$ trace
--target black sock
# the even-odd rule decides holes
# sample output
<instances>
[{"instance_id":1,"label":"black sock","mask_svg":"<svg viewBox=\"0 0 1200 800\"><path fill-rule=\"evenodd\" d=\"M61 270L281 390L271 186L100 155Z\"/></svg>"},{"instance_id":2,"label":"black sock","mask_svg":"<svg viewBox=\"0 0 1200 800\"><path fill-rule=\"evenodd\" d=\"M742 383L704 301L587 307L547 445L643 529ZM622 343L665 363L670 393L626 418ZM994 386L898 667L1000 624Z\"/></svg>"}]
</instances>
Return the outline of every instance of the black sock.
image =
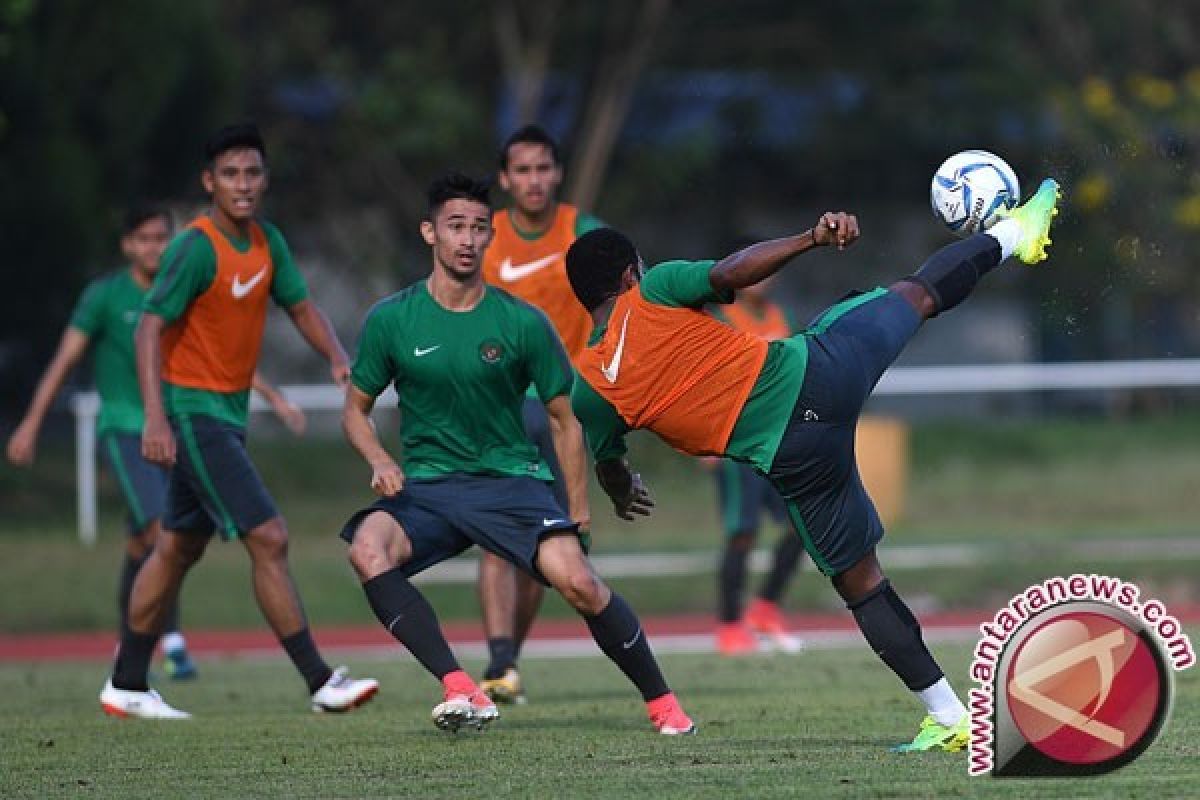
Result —
<instances>
[{"instance_id":1,"label":"black sock","mask_svg":"<svg viewBox=\"0 0 1200 800\"><path fill-rule=\"evenodd\" d=\"M736 541L740 536L728 539L721 557L718 574L718 611L720 622L730 623L740 619L742 610L742 601L750 546L740 546Z\"/></svg>"},{"instance_id":2,"label":"black sock","mask_svg":"<svg viewBox=\"0 0 1200 800\"><path fill-rule=\"evenodd\" d=\"M799 536L789 530L781 539L775 549L771 568L759 594L761 598L776 604L780 601L789 581L796 570L800 559L803 553L803 543Z\"/></svg>"},{"instance_id":3,"label":"black sock","mask_svg":"<svg viewBox=\"0 0 1200 800\"><path fill-rule=\"evenodd\" d=\"M307 684L310 694L314 693L322 687L332 675L332 671L319 653L311 635L310 629L306 627L300 631L287 637L280 639L281 644Z\"/></svg>"},{"instance_id":4,"label":"black sock","mask_svg":"<svg viewBox=\"0 0 1200 800\"><path fill-rule=\"evenodd\" d=\"M930 687L943 677L943 673L929 652L922 638L920 624L886 579L867 596L848 605L865 637L877 654L901 679L910 690L919 691Z\"/></svg>"},{"instance_id":5,"label":"black sock","mask_svg":"<svg viewBox=\"0 0 1200 800\"><path fill-rule=\"evenodd\" d=\"M401 568L397 567L364 583L363 589L375 615L388 631L411 652L414 657L431 673L440 680L447 674L460 668L443 635L432 607L404 575Z\"/></svg>"},{"instance_id":6,"label":"black sock","mask_svg":"<svg viewBox=\"0 0 1200 800\"><path fill-rule=\"evenodd\" d=\"M139 569L145 562L147 556L136 559L125 553L119 581L118 603L120 615L120 625L123 629L128 623L128 610L133 584Z\"/></svg>"},{"instance_id":7,"label":"black sock","mask_svg":"<svg viewBox=\"0 0 1200 800\"><path fill-rule=\"evenodd\" d=\"M112 683L115 688L136 691L144 691L148 690L147 677L152 656L159 638L158 634L137 633L129 629L127 625L122 625L121 640L113 670Z\"/></svg>"},{"instance_id":8,"label":"black sock","mask_svg":"<svg viewBox=\"0 0 1200 800\"><path fill-rule=\"evenodd\" d=\"M908 279L924 287L931 295L935 303L937 313L941 313L961 303L972 291L981 277L1002 262L1002 252L998 241L990 235L979 233L961 241L939 249Z\"/></svg>"},{"instance_id":9,"label":"black sock","mask_svg":"<svg viewBox=\"0 0 1200 800\"><path fill-rule=\"evenodd\" d=\"M601 649L637 687L645 701L653 700L668 693L669 689L650 648L636 614L620 596L613 592L609 605L599 614L595 616L582 615L594 639Z\"/></svg>"},{"instance_id":10,"label":"black sock","mask_svg":"<svg viewBox=\"0 0 1200 800\"><path fill-rule=\"evenodd\" d=\"M496 637L486 639L489 652L489 663L483 675L484 679L493 679L501 677L508 668L515 666L516 658L516 650L514 640L510 637Z\"/></svg>"}]
</instances>

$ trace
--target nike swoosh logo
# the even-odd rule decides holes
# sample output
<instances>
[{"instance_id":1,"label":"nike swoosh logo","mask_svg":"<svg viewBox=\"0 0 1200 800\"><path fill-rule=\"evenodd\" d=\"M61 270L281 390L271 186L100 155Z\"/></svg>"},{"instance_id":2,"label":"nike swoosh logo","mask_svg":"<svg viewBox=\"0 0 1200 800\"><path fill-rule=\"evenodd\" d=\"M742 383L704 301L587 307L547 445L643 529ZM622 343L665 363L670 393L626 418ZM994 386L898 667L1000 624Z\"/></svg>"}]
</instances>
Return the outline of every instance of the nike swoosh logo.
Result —
<instances>
[{"instance_id":1,"label":"nike swoosh logo","mask_svg":"<svg viewBox=\"0 0 1200 800\"><path fill-rule=\"evenodd\" d=\"M635 645L642 634L642 630L640 626L639 627L633 638L627 642L622 642L623 649L628 650L632 648Z\"/></svg>"},{"instance_id":2,"label":"nike swoosh logo","mask_svg":"<svg viewBox=\"0 0 1200 800\"><path fill-rule=\"evenodd\" d=\"M531 275L549 266L561 257L561 253L555 253L527 263L516 265L512 264L511 259L506 257L501 263L499 273L501 280L505 282L515 282Z\"/></svg>"},{"instance_id":3,"label":"nike swoosh logo","mask_svg":"<svg viewBox=\"0 0 1200 800\"><path fill-rule=\"evenodd\" d=\"M563 518L547 519L543 518L542 523L544 527L549 527L564 522Z\"/></svg>"},{"instance_id":4,"label":"nike swoosh logo","mask_svg":"<svg viewBox=\"0 0 1200 800\"><path fill-rule=\"evenodd\" d=\"M439 349L441 344L426 348L414 347L413 353L415 357L421 357Z\"/></svg>"},{"instance_id":5,"label":"nike swoosh logo","mask_svg":"<svg viewBox=\"0 0 1200 800\"><path fill-rule=\"evenodd\" d=\"M235 276L232 286L232 294L235 299L241 299L247 296L266 274L268 266L264 265L258 272L245 283L241 282L240 276Z\"/></svg>"},{"instance_id":6,"label":"nike swoosh logo","mask_svg":"<svg viewBox=\"0 0 1200 800\"><path fill-rule=\"evenodd\" d=\"M610 384L614 384L617 380L624 347L627 325L631 311L627 311L623 321L620 336L612 359L608 365L601 365L601 372Z\"/></svg>"}]
</instances>

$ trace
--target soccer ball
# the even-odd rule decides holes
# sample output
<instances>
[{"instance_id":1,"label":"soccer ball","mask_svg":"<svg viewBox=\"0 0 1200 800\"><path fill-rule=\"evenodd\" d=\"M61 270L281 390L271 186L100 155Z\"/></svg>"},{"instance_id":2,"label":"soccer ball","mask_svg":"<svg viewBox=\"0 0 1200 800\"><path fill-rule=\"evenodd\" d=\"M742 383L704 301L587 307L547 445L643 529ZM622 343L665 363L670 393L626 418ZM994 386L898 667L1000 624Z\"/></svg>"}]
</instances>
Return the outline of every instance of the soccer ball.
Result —
<instances>
[{"instance_id":1,"label":"soccer ball","mask_svg":"<svg viewBox=\"0 0 1200 800\"><path fill-rule=\"evenodd\" d=\"M1020 202L1020 190L1017 176L1008 164L998 156L982 150L967 150L951 156L935 171L931 186L931 205L935 216L955 234L964 237L987 229L997 220L997 212L1014 208Z\"/></svg>"}]
</instances>

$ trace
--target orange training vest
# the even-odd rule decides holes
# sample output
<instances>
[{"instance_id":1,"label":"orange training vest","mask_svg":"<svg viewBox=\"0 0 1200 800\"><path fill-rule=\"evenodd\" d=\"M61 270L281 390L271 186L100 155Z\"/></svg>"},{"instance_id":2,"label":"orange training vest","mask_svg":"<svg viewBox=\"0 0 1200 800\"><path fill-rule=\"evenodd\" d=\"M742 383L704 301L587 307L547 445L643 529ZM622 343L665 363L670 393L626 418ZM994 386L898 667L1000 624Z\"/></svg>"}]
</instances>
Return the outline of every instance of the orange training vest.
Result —
<instances>
[{"instance_id":1,"label":"orange training vest","mask_svg":"<svg viewBox=\"0 0 1200 800\"><path fill-rule=\"evenodd\" d=\"M216 254L216 274L209 288L190 303L183 315L168 327L163 334L163 378L174 385L223 392L243 391L251 387L261 345L274 269L266 236L257 222L250 223L251 246L245 254L234 248L209 217L203 216L189 224L208 238Z\"/></svg>"},{"instance_id":2,"label":"orange training vest","mask_svg":"<svg viewBox=\"0 0 1200 800\"><path fill-rule=\"evenodd\" d=\"M616 410L631 428L649 428L678 450L695 455L721 455L767 356L767 342L735 329L695 309L660 306L646 300L637 286L618 297L601 341L583 351L575 361L581 377Z\"/></svg>"},{"instance_id":3,"label":"orange training vest","mask_svg":"<svg viewBox=\"0 0 1200 800\"><path fill-rule=\"evenodd\" d=\"M768 302L764 308L764 315L760 318L741 303L736 302L720 307L720 311L733 327L771 342L792 336L791 327L781 308L773 302Z\"/></svg>"},{"instance_id":4,"label":"orange training vest","mask_svg":"<svg viewBox=\"0 0 1200 800\"><path fill-rule=\"evenodd\" d=\"M508 209L493 214L494 238L484 255L483 272L485 281L506 291L534 305L545 313L563 341L568 355L573 357L585 347L593 327L591 317L575 297L567 278L565 262L566 251L576 238L575 232L578 210L569 204L559 202L552 226L535 240L524 239L514 227Z\"/></svg>"}]
</instances>

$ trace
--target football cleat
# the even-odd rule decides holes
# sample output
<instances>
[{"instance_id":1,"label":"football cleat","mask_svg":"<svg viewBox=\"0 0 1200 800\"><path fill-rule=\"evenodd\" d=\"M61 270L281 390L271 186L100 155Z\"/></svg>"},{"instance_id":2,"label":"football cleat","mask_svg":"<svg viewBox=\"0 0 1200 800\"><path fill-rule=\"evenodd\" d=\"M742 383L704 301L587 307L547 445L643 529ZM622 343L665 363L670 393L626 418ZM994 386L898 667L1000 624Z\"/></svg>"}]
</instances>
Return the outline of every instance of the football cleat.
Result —
<instances>
[{"instance_id":1,"label":"football cleat","mask_svg":"<svg viewBox=\"0 0 1200 800\"><path fill-rule=\"evenodd\" d=\"M462 726L471 726L481 731L489 724L499 718L498 709L489 697L479 689L472 695L447 691L443 702L434 707L431 715L435 726L442 730L457 732Z\"/></svg>"},{"instance_id":2,"label":"football cleat","mask_svg":"<svg viewBox=\"0 0 1200 800\"><path fill-rule=\"evenodd\" d=\"M1023 262L1032 265L1044 260L1048 257L1045 248L1051 244L1049 232L1053 218L1058 214L1057 204L1061 194L1058 182L1051 178L1046 178L1028 201L1012 211L997 213L1003 219L1012 219L1019 223L1021 230L1021 236L1013 253Z\"/></svg>"},{"instance_id":3,"label":"football cleat","mask_svg":"<svg viewBox=\"0 0 1200 800\"><path fill-rule=\"evenodd\" d=\"M739 621L719 625L715 634L717 652L725 656L735 656L756 653L758 649L758 640L746 625Z\"/></svg>"},{"instance_id":4,"label":"football cleat","mask_svg":"<svg viewBox=\"0 0 1200 800\"><path fill-rule=\"evenodd\" d=\"M949 752L957 752L965 749L969 741L969 716L965 714L954 726L945 726L938 723L933 717L928 715L922 720L918 733L912 741L892 748L892 752L923 752L937 749Z\"/></svg>"},{"instance_id":5,"label":"football cleat","mask_svg":"<svg viewBox=\"0 0 1200 800\"><path fill-rule=\"evenodd\" d=\"M775 647L784 653L797 653L803 648L803 640L787 631L783 614L777 604L761 598L756 598L750 605L745 615L746 625L753 631L763 636Z\"/></svg>"},{"instance_id":6,"label":"football cleat","mask_svg":"<svg viewBox=\"0 0 1200 800\"><path fill-rule=\"evenodd\" d=\"M167 704L155 690L142 691L118 689L114 687L110 679L103 688L99 698L103 710L107 715L122 718L159 719L179 720L192 718L189 713L174 708Z\"/></svg>"},{"instance_id":7,"label":"football cleat","mask_svg":"<svg viewBox=\"0 0 1200 800\"><path fill-rule=\"evenodd\" d=\"M694 723L684 712L674 693L669 693L646 703L649 717L657 732L663 735L689 735L696 733L696 727Z\"/></svg>"},{"instance_id":8,"label":"football cleat","mask_svg":"<svg viewBox=\"0 0 1200 800\"><path fill-rule=\"evenodd\" d=\"M514 667L508 667L500 677L492 679L485 679L480 682L480 688L493 701L498 704L525 704L527 700L519 674Z\"/></svg>"},{"instance_id":9,"label":"football cleat","mask_svg":"<svg viewBox=\"0 0 1200 800\"><path fill-rule=\"evenodd\" d=\"M198 676L198 672L186 649L180 648L166 653L163 664L163 669L167 676L173 680L189 680L194 679Z\"/></svg>"},{"instance_id":10,"label":"football cleat","mask_svg":"<svg viewBox=\"0 0 1200 800\"><path fill-rule=\"evenodd\" d=\"M378 692L379 684L375 679L350 679L348 673L348 669L343 666L336 669L324 685L312 695L311 704L313 712L331 712L336 713L349 711L366 703Z\"/></svg>"}]
</instances>

